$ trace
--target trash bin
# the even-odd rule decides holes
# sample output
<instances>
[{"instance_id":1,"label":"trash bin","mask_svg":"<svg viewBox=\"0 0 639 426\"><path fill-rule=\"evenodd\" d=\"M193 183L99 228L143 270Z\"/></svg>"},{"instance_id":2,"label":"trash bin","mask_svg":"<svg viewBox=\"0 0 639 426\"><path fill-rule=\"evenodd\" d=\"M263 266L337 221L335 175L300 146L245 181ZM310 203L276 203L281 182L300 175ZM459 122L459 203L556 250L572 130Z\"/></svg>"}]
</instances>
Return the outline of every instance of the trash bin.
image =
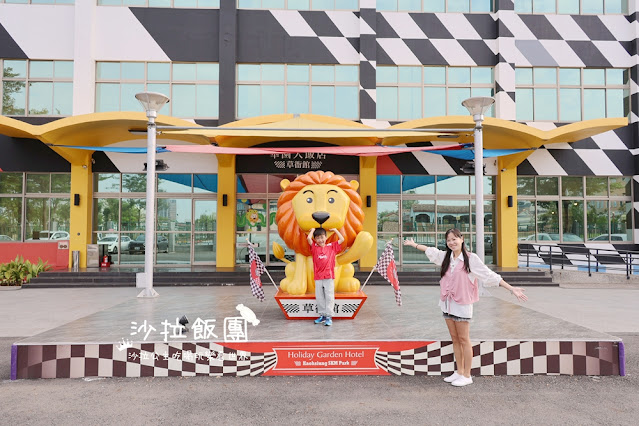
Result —
<instances>
[{"instance_id":1,"label":"trash bin","mask_svg":"<svg viewBox=\"0 0 639 426\"><path fill-rule=\"evenodd\" d=\"M93 267L98 268L99 266L99 252L98 245L96 244L88 244L87 247L87 267Z\"/></svg>"},{"instance_id":2,"label":"trash bin","mask_svg":"<svg viewBox=\"0 0 639 426\"><path fill-rule=\"evenodd\" d=\"M80 251L78 250L73 250L72 253L72 267L74 271L77 271L79 269L80 255Z\"/></svg>"}]
</instances>

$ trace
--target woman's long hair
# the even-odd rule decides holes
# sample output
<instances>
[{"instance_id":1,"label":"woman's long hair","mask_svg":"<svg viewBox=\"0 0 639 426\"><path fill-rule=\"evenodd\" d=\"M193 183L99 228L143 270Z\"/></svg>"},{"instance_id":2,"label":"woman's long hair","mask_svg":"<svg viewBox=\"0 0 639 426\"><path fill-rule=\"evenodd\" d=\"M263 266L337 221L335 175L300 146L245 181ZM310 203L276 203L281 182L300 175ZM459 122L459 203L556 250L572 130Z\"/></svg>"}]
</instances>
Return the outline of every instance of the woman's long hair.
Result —
<instances>
[{"instance_id":1,"label":"woman's long hair","mask_svg":"<svg viewBox=\"0 0 639 426\"><path fill-rule=\"evenodd\" d=\"M441 277L444 277L449 268L450 264L450 260L452 251L446 243L446 253L443 261L441 267ZM461 249L464 261L464 268L468 274L470 273L469 256L465 246L465 242L462 241ZM447 230L445 234L445 242L447 242L448 235L451 233L458 238L463 238L461 233L457 228L452 228Z\"/></svg>"}]
</instances>

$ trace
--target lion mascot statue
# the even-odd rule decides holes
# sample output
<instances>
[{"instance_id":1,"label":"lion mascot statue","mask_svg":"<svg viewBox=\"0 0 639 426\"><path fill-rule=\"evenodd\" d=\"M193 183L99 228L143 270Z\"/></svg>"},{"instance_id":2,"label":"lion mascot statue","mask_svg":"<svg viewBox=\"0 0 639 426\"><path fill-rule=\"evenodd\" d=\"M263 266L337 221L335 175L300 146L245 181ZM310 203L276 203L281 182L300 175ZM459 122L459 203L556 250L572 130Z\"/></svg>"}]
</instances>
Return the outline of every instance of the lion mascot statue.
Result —
<instances>
[{"instance_id":1,"label":"lion mascot statue","mask_svg":"<svg viewBox=\"0 0 639 426\"><path fill-rule=\"evenodd\" d=\"M327 230L327 242L337 241L337 236L328 230L335 228L346 238L342 245L343 251L336 257L335 278L335 291L346 293L358 292L361 283L354 276L354 268L352 264L371 249L374 240L371 234L362 230L364 217L361 198L357 191L359 183L355 180L348 182L342 177L331 172L312 171L296 178L292 183L285 178L280 184L283 191L278 200L276 218L279 234L288 247L295 252L295 261L290 261L284 258L284 250L278 243L273 243L273 250L275 257L288 263L285 269L285 277L280 283L281 290L292 295L300 295L308 293L314 293L315 289L313 261L307 239L308 234L312 228L323 228Z\"/></svg>"}]
</instances>

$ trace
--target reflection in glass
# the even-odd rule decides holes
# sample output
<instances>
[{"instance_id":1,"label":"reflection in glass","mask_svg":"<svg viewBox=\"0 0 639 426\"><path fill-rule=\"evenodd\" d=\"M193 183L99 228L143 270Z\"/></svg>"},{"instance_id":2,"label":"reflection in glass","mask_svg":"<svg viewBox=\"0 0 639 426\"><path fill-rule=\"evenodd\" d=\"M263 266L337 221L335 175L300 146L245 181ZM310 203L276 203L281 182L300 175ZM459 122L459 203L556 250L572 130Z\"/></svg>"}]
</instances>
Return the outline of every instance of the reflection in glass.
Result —
<instances>
[{"instance_id":1,"label":"reflection in glass","mask_svg":"<svg viewBox=\"0 0 639 426\"><path fill-rule=\"evenodd\" d=\"M215 262L216 258L216 233L207 233L203 234L197 233L194 236L194 262L207 262L211 263Z\"/></svg>"},{"instance_id":2,"label":"reflection in glass","mask_svg":"<svg viewBox=\"0 0 639 426\"><path fill-rule=\"evenodd\" d=\"M393 175L377 175L377 194L399 194L401 191L401 180L405 176Z\"/></svg>"},{"instance_id":3,"label":"reflection in glass","mask_svg":"<svg viewBox=\"0 0 639 426\"><path fill-rule=\"evenodd\" d=\"M586 205L587 213L587 222L588 226L587 237L588 241L595 239L598 241L603 238L606 241L608 241L609 228L608 205L608 200L598 200L596 201L587 201Z\"/></svg>"},{"instance_id":4,"label":"reflection in glass","mask_svg":"<svg viewBox=\"0 0 639 426\"><path fill-rule=\"evenodd\" d=\"M423 251L407 246L402 246L402 260L403 264L432 264ZM436 236L434 233L428 234L423 234L403 233L403 239L413 239L416 243L430 247L436 247Z\"/></svg>"},{"instance_id":5,"label":"reflection in glass","mask_svg":"<svg viewBox=\"0 0 639 426\"><path fill-rule=\"evenodd\" d=\"M524 240L535 239L535 204L533 201L523 200L517 202L517 214L518 236L518 240Z\"/></svg>"},{"instance_id":6,"label":"reflection in glass","mask_svg":"<svg viewBox=\"0 0 639 426\"><path fill-rule=\"evenodd\" d=\"M562 188L562 195L572 197L583 197L583 181L582 177L572 177L564 176L561 178Z\"/></svg>"},{"instance_id":7,"label":"reflection in glass","mask_svg":"<svg viewBox=\"0 0 639 426\"><path fill-rule=\"evenodd\" d=\"M378 201L377 206L377 210L378 218L377 223L378 231L383 232L399 232L399 201Z\"/></svg>"},{"instance_id":8,"label":"reflection in glass","mask_svg":"<svg viewBox=\"0 0 639 426\"><path fill-rule=\"evenodd\" d=\"M539 234L536 240L540 240L540 233L559 235L559 226L558 205L558 201L537 201L537 227Z\"/></svg>"},{"instance_id":9,"label":"reflection in glass","mask_svg":"<svg viewBox=\"0 0 639 426\"><path fill-rule=\"evenodd\" d=\"M583 241L584 237L584 205L582 200L564 200L562 203L562 212L563 234L562 236L563 242L570 242Z\"/></svg>"},{"instance_id":10,"label":"reflection in glass","mask_svg":"<svg viewBox=\"0 0 639 426\"><path fill-rule=\"evenodd\" d=\"M167 199L161 198L157 200L157 231L191 231L191 217L192 203L190 199Z\"/></svg>"},{"instance_id":11,"label":"reflection in glass","mask_svg":"<svg viewBox=\"0 0 639 426\"><path fill-rule=\"evenodd\" d=\"M217 217L217 200L195 200L195 231L200 232L212 232L216 231L217 223L216 219Z\"/></svg>"},{"instance_id":12,"label":"reflection in glass","mask_svg":"<svg viewBox=\"0 0 639 426\"><path fill-rule=\"evenodd\" d=\"M448 195L454 194L459 195L465 195L470 194L469 180L469 176L437 176L437 194Z\"/></svg>"},{"instance_id":13,"label":"reflection in glass","mask_svg":"<svg viewBox=\"0 0 639 426\"><path fill-rule=\"evenodd\" d=\"M98 225L93 228L98 231L117 231L119 222L119 199L111 199L99 198L94 200L94 223Z\"/></svg>"},{"instance_id":14,"label":"reflection in glass","mask_svg":"<svg viewBox=\"0 0 639 426\"><path fill-rule=\"evenodd\" d=\"M483 204L484 206L484 229L485 233L491 232L495 232L495 218L497 217L496 210L496 202L493 200L485 200ZM473 229L476 224L476 217L475 200L471 200L471 204L473 215L472 219L473 221Z\"/></svg>"},{"instance_id":15,"label":"reflection in glass","mask_svg":"<svg viewBox=\"0 0 639 426\"><path fill-rule=\"evenodd\" d=\"M157 244L156 262L159 264L187 264L191 263L191 233L159 233L161 234L156 234Z\"/></svg>"},{"instance_id":16,"label":"reflection in glass","mask_svg":"<svg viewBox=\"0 0 639 426\"><path fill-rule=\"evenodd\" d=\"M146 193L146 174L128 174L124 173L126 174L122 174L122 192Z\"/></svg>"},{"instance_id":17,"label":"reflection in glass","mask_svg":"<svg viewBox=\"0 0 639 426\"><path fill-rule=\"evenodd\" d=\"M439 200L437 204L437 217L438 231L443 232L451 228L456 228L463 232L470 232L470 200Z\"/></svg>"},{"instance_id":18,"label":"reflection in glass","mask_svg":"<svg viewBox=\"0 0 639 426\"><path fill-rule=\"evenodd\" d=\"M25 239L35 239L34 231L38 231L49 230L50 216L48 199L40 198L28 198L26 201L26 220Z\"/></svg>"},{"instance_id":19,"label":"reflection in glass","mask_svg":"<svg viewBox=\"0 0 639 426\"><path fill-rule=\"evenodd\" d=\"M517 195L530 196L535 196L534 177L517 177Z\"/></svg>"},{"instance_id":20,"label":"reflection in glass","mask_svg":"<svg viewBox=\"0 0 639 426\"><path fill-rule=\"evenodd\" d=\"M10 173L0 172L0 194L22 194L23 174L21 173Z\"/></svg>"},{"instance_id":21,"label":"reflection in glass","mask_svg":"<svg viewBox=\"0 0 639 426\"><path fill-rule=\"evenodd\" d=\"M608 179L605 177L586 177L586 196L608 196Z\"/></svg>"},{"instance_id":22,"label":"reflection in glass","mask_svg":"<svg viewBox=\"0 0 639 426\"><path fill-rule=\"evenodd\" d=\"M628 241L632 241L632 206L630 202L620 201L614 201L610 200L610 221L611 237L621 234L625 234Z\"/></svg>"},{"instance_id":23,"label":"reflection in glass","mask_svg":"<svg viewBox=\"0 0 639 426\"><path fill-rule=\"evenodd\" d=\"M435 200L402 200L402 227L403 231L414 232L435 232Z\"/></svg>"},{"instance_id":24,"label":"reflection in glass","mask_svg":"<svg viewBox=\"0 0 639 426\"><path fill-rule=\"evenodd\" d=\"M537 195L558 195L558 177L537 177Z\"/></svg>"},{"instance_id":25,"label":"reflection in glass","mask_svg":"<svg viewBox=\"0 0 639 426\"><path fill-rule=\"evenodd\" d=\"M121 225L121 229L124 231L145 231L146 209L146 198L122 198Z\"/></svg>"},{"instance_id":26,"label":"reflection in glass","mask_svg":"<svg viewBox=\"0 0 639 426\"><path fill-rule=\"evenodd\" d=\"M26 183L27 193L48 193L50 190L50 175L47 173L45 174L27 173Z\"/></svg>"},{"instance_id":27,"label":"reflection in glass","mask_svg":"<svg viewBox=\"0 0 639 426\"><path fill-rule=\"evenodd\" d=\"M422 176L418 175L401 175L402 189L402 194L435 194L435 176L425 175Z\"/></svg>"},{"instance_id":28,"label":"reflection in glass","mask_svg":"<svg viewBox=\"0 0 639 426\"><path fill-rule=\"evenodd\" d=\"M627 177L610 177L610 196L631 196L631 178Z\"/></svg>"},{"instance_id":29,"label":"reflection in glass","mask_svg":"<svg viewBox=\"0 0 639 426\"><path fill-rule=\"evenodd\" d=\"M157 192L178 193L190 193L192 187L191 178L191 174L158 174L158 185Z\"/></svg>"},{"instance_id":30,"label":"reflection in glass","mask_svg":"<svg viewBox=\"0 0 639 426\"><path fill-rule=\"evenodd\" d=\"M94 188L97 188L97 192L120 192L120 174L114 173L94 173Z\"/></svg>"},{"instance_id":31,"label":"reflection in glass","mask_svg":"<svg viewBox=\"0 0 639 426\"><path fill-rule=\"evenodd\" d=\"M131 246L131 242L136 240L144 244L145 234L137 233L122 233L124 234L119 234L121 242L120 241L121 249L119 255L120 264L144 264L144 252L138 244L139 250L135 250L135 246ZM127 237L129 241L126 241Z\"/></svg>"},{"instance_id":32,"label":"reflection in glass","mask_svg":"<svg viewBox=\"0 0 639 426\"><path fill-rule=\"evenodd\" d=\"M22 237L21 229L22 215L22 198L16 197L11 197L9 198L0 198L0 235L5 236L14 241L21 241Z\"/></svg>"},{"instance_id":33,"label":"reflection in glass","mask_svg":"<svg viewBox=\"0 0 639 426\"><path fill-rule=\"evenodd\" d=\"M483 194L488 195L496 194L495 176L483 176ZM471 175L470 178L470 189L471 195L475 195L475 177Z\"/></svg>"}]
</instances>

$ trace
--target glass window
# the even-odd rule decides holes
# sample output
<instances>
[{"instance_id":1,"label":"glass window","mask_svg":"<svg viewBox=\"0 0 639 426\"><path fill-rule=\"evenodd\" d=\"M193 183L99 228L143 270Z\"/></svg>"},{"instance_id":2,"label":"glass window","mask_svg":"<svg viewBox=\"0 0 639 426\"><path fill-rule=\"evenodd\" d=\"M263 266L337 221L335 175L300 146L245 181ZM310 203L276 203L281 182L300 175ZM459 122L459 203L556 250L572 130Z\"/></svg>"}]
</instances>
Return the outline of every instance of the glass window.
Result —
<instances>
[{"instance_id":1,"label":"glass window","mask_svg":"<svg viewBox=\"0 0 639 426\"><path fill-rule=\"evenodd\" d=\"M610 177L610 196L631 196L631 179L628 177Z\"/></svg>"},{"instance_id":2,"label":"glass window","mask_svg":"<svg viewBox=\"0 0 639 426\"><path fill-rule=\"evenodd\" d=\"M159 198L157 201L157 231L190 231L192 218L191 217L192 201L188 199Z\"/></svg>"},{"instance_id":3,"label":"glass window","mask_svg":"<svg viewBox=\"0 0 639 426\"><path fill-rule=\"evenodd\" d=\"M114 173L101 173L97 174L94 174L94 188L98 188L96 192L120 192L120 174Z\"/></svg>"},{"instance_id":4,"label":"glass window","mask_svg":"<svg viewBox=\"0 0 639 426\"><path fill-rule=\"evenodd\" d=\"M21 173L12 173L0 172L0 194L22 194L23 174Z\"/></svg>"},{"instance_id":5,"label":"glass window","mask_svg":"<svg viewBox=\"0 0 639 426\"><path fill-rule=\"evenodd\" d=\"M409 120L424 117L451 115L468 115L467 110L460 104L463 100L471 96L494 96L493 68L489 67L438 67L428 66L424 67L404 66L399 67L381 66L377 68L377 115L378 119L395 120ZM494 116L494 107L485 114L489 116Z\"/></svg>"},{"instance_id":6,"label":"glass window","mask_svg":"<svg viewBox=\"0 0 639 426\"><path fill-rule=\"evenodd\" d=\"M610 200L610 220L611 240L615 241L632 241L632 203L625 201L616 201ZM626 239L622 240L624 236Z\"/></svg>"},{"instance_id":7,"label":"glass window","mask_svg":"<svg viewBox=\"0 0 639 426\"><path fill-rule=\"evenodd\" d=\"M583 197L583 181L582 177L567 177L565 176L561 178L562 188L562 195L572 197Z\"/></svg>"},{"instance_id":8,"label":"glass window","mask_svg":"<svg viewBox=\"0 0 639 426\"><path fill-rule=\"evenodd\" d=\"M435 194L435 176L431 176L427 175L426 176L412 175L405 175L401 176L402 186L402 194Z\"/></svg>"},{"instance_id":9,"label":"glass window","mask_svg":"<svg viewBox=\"0 0 639 426\"><path fill-rule=\"evenodd\" d=\"M121 231L145 231L146 211L146 198L122 198L121 209Z\"/></svg>"},{"instance_id":10,"label":"glass window","mask_svg":"<svg viewBox=\"0 0 639 426\"><path fill-rule=\"evenodd\" d=\"M158 187L157 192L178 193L188 193L192 192L191 174L158 174Z\"/></svg>"},{"instance_id":11,"label":"glass window","mask_svg":"<svg viewBox=\"0 0 639 426\"><path fill-rule=\"evenodd\" d=\"M608 179L605 177L586 177L586 196L608 196Z\"/></svg>"},{"instance_id":12,"label":"glass window","mask_svg":"<svg viewBox=\"0 0 639 426\"><path fill-rule=\"evenodd\" d=\"M0 236L1 234L0 242L11 241L21 241L22 237L21 222L22 224L22 198L18 197L0 197ZM0 178L2 180L2 175L0 172Z\"/></svg>"},{"instance_id":13,"label":"glass window","mask_svg":"<svg viewBox=\"0 0 639 426\"><path fill-rule=\"evenodd\" d=\"M558 201L537 201L537 240L539 241L544 239L541 234L545 234L546 240L554 240L559 241L559 216Z\"/></svg>"},{"instance_id":14,"label":"glass window","mask_svg":"<svg viewBox=\"0 0 639 426\"><path fill-rule=\"evenodd\" d=\"M135 94L144 91L153 91L166 94L172 100L162 108L161 113L186 118L217 118L219 114L219 86L217 82L219 75L219 63L191 63L97 62L96 67L96 112L117 111L139 111L142 107L135 98ZM202 4L202 0L198 3L193 0L192 5ZM170 7L170 1L168 6L160 5L156 7Z\"/></svg>"},{"instance_id":15,"label":"glass window","mask_svg":"<svg viewBox=\"0 0 639 426\"><path fill-rule=\"evenodd\" d=\"M70 193L71 181L71 173L66 173L64 174L51 174L51 193Z\"/></svg>"},{"instance_id":16,"label":"glass window","mask_svg":"<svg viewBox=\"0 0 639 426\"><path fill-rule=\"evenodd\" d=\"M558 7L557 12L560 14L572 14L577 15L580 11L580 6L579 4L580 0L560 0L557 5Z\"/></svg>"},{"instance_id":17,"label":"glass window","mask_svg":"<svg viewBox=\"0 0 639 426\"><path fill-rule=\"evenodd\" d=\"M2 115L39 115L60 116L72 114L73 87L71 81L73 77L73 62L69 61L21 60L0 60L3 65L2 90L3 95L2 110Z\"/></svg>"},{"instance_id":18,"label":"glass window","mask_svg":"<svg viewBox=\"0 0 639 426\"><path fill-rule=\"evenodd\" d=\"M437 176L437 194L457 194L462 195L470 194L469 177L467 176Z\"/></svg>"},{"instance_id":19,"label":"glass window","mask_svg":"<svg viewBox=\"0 0 639 426\"><path fill-rule=\"evenodd\" d=\"M535 202L527 200L519 200L517 203L517 213L518 235L518 240L536 240L535 225L535 220L536 216L535 209Z\"/></svg>"},{"instance_id":20,"label":"glass window","mask_svg":"<svg viewBox=\"0 0 639 426\"><path fill-rule=\"evenodd\" d=\"M517 177L517 195L530 196L535 196L535 182L534 177Z\"/></svg>"},{"instance_id":21,"label":"glass window","mask_svg":"<svg viewBox=\"0 0 639 426\"><path fill-rule=\"evenodd\" d=\"M27 178L26 180L27 184L26 193L50 193L50 174L43 174L27 173Z\"/></svg>"},{"instance_id":22,"label":"glass window","mask_svg":"<svg viewBox=\"0 0 639 426\"><path fill-rule=\"evenodd\" d=\"M609 208L607 200L598 200L596 201L587 201L586 206L587 222L588 226L587 239L590 241L609 241L609 218L608 216Z\"/></svg>"},{"instance_id":23,"label":"glass window","mask_svg":"<svg viewBox=\"0 0 639 426\"><path fill-rule=\"evenodd\" d=\"M537 177L537 195L554 195L554 196L558 195L558 177Z\"/></svg>"},{"instance_id":24,"label":"glass window","mask_svg":"<svg viewBox=\"0 0 639 426\"><path fill-rule=\"evenodd\" d=\"M377 194L399 194L401 191L401 179L404 177L397 175L377 175Z\"/></svg>"},{"instance_id":25,"label":"glass window","mask_svg":"<svg viewBox=\"0 0 639 426\"><path fill-rule=\"evenodd\" d=\"M400 228L399 223L399 201L378 201L377 208L378 219L377 224L379 232L389 232L398 233Z\"/></svg>"},{"instance_id":26,"label":"glass window","mask_svg":"<svg viewBox=\"0 0 639 426\"><path fill-rule=\"evenodd\" d=\"M403 231L414 232L436 232L435 200L404 200L402 203L402 227Z\"/></svg>"},{"instance_id":27,"label":"glass window","mask_svg":"<svg viewBox=\"0 0 639 426\"><path fill-rule=\"evenodd\" d=\"M96 231L117 231L119 224L119 199L115 198L98 198L94 200L94 226Z\"/></svg>"},{"instance_id":28,"label":"glass window","mask_svg":"<svg viewBox=\"0 0 639 426\"><path fill-rule=\"evenodd\" d=\"M563 230L562 239L564 243L583 241L584 237L584 205L582 200L564 200L562 203L562 216Z\"/></svg>"},{"instance_id":29,"label":"glass window","mask_svg":"<svg viewBox=\"0 0 639 426\"><path fill-rule=\"evenodd\" d=\"M463 232L470 232L470 200L438 200L437 205L437 218L438 230L443 232L451 228L456 228Z\"/></svg>"}]
</instances>

